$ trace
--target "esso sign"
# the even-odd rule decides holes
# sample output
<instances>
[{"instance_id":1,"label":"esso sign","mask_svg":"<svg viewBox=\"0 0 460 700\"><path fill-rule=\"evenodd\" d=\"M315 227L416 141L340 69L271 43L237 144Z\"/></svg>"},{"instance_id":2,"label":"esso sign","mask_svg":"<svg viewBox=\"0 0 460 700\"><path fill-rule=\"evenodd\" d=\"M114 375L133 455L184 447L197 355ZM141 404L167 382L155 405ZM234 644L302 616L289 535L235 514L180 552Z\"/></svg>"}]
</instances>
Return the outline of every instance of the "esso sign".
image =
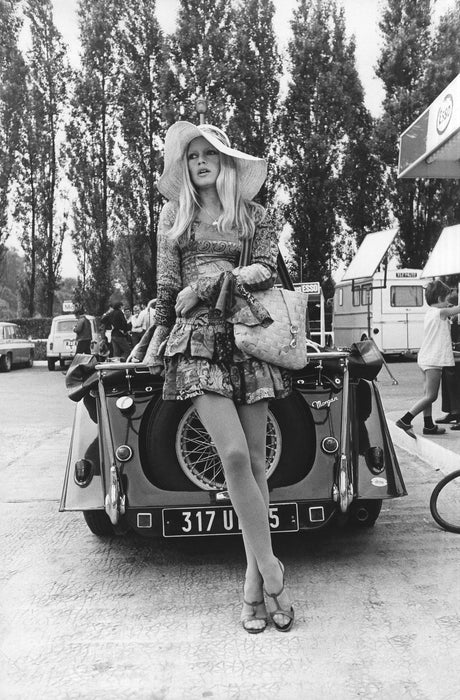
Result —
<instances>
[{"instance_id":1,"label":"esso sign","mask_svg":"<svg viewBox=\"0 0 460 700\"><path fill-rule=\"evenodd\" d=\"M73 313L75 309L74 303L71 301L63 301L62 310L63 308L63 313Z\"/></svg>"},{"instance_id":2,"label":"esso sign","mask_svg":"<svg viewBox=\"0 0 460 700\"><path fill-rule=\"evenodd\" d=\"M439 108L436 121L436 127L438 134L442 134L446 129L450 121L452 115L453 109L453 99L451 94L447 94L444 99Z\"/></svg>"}]
</instances>

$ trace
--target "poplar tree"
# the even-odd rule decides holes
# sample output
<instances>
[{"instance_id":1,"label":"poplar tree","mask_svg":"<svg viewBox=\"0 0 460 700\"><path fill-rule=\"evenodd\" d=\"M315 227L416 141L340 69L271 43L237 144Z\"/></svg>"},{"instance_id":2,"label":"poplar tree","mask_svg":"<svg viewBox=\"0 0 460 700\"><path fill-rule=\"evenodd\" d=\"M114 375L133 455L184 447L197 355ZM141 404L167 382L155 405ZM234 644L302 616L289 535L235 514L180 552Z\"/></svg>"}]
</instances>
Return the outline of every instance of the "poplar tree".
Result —
<instances>
[{"instance_id":1,"label":"poplar tree","mask_svg":"<svg viewBox=\"0 0 460 700\"><path fill-rule=\"evenodd\" d=\"M383 114L378 123L378 148L382 159L388 167L388 178L389 196L393 212L399 224L398 252L403 266L419 267L423 266L439 226L439 212L436 205L436 182L428 180L397 180L397 173L399 136L428 105L424 88L424 77L431 46L430 28L431 24L430 0L387 0L379 27L383 37L383 48L377 64L376 74L384 82L385 96L383 103Z\"/></svg>"},{"instance_id":2,"label":"poplar tree","mask_svg":"<svg viewBox=\"0 0 460 700\"><path fill-rule=\"evenodd\" d=\"M205 120L225 129L229 118L229 114L234 107L231 87L238 63L238 59L235 48L235 11L232 3L227 0L180 0L176 32L169 37L170 53L169 62L169 74L165 78L170 94L166 107L168 121L172 122L179 118L188 120L196 123L195 102L200 95L208 100L208 112Z\"/></svg>"},{"instance_id":3,"label":"poplar tree","mask_svg":"<svg viewBox=\"0 0 460 700\"><path fill-rule=\"evenodd\" d=\"M238 4L237 9L238 22L235 28L235 50L238 62L234 67L229 88L234 106L228 127L228 133L234 146L253 155L267 158L269 162L269 179L257 198L266 204L268 190L273 197L275 168L276 138L276 123L282 65L273 24L273 20L275 9L272 0L249 0Z\"/></svg>"},{"instance_id":4,"label":"poplar tree","mask_svg":"<svg viewBox=\"0 0 460 700\"><path fill-rule=\"evenodd\" d=\"M9 199L16 164L22 118L24 111L24 76L25 70L24 61L17 43L21 25L15 10L18 4L15 0L0 0L0 261L5 251L5 244L9 236L8 221Z\"/></svg>"},{"instance_id":5,"label":"poplar tree","mask_svg":"<svg viewBox=\"0 0 460 700\"><path fill-rule=\"evenodd\" d=\"M332 291L331 272L333 262L340 253L343 237L343 223L341 218L345 213L353 224L350 208L345 207L344 200L351 190L343 177L344 167L353 173L354 166L363 168L360 190L352 196L365 198L366 169L369 165L358 150L359 129L367 135L371 129L362 118L369 119L363 104L363 94L354 63L354 41L346 39L344 13L333 0L300 0L292 21L292 39L289 45L291 68L291 79L283 108L282 131L285 158L282 175L289 199L284 211L293 231L293 249L303 279L318 280L325 286L326 295ZM371 217L369 213L360 224L361 230L372 224Z\"/></svg>"},{"instance_id":6,"label":"poplar tree","mask_svg":"<svg viewBox=\"0 0 460 700\"><path fill-rule=\"evenodd\" d=\"M116 0L80 0L78 10L81 46L81 69L75 73L70 122L67 128L69 167L69 177L76 191L76 197L73 212L73 228L72 235L80 272L78 296L89 312L100 314L106 310L112 289L112 271L113 237L111 211L113 207L117 127L117 81L115 35L120 5Z\"/></svg>"},{"instance_id":7,"label":"poplar tree","mask_svg":"<svg viewBox=\"0 0 460 700\"><path fill-rule=\"evenodd\" d=\"M63 239L66 226L66 212L57 212L57 200L63 164L63 152L61 148L60 139L63 123L69 76L65 47L53 21L51 0L26 0L25 14L29 21L32 47L28 54L28 109L25 115L29 161L26 176L36 177L35 191L30 193L32 207L37 207L32 216L35 220L32 225L36 225L36 238L43 310L47 316L52 316L55 293L59 286ZM34 245L26 231L22 239L26 244L25 249Z\"/></svg>"},{"instance_id":8,"label":"poplar tree","mask_svg":"<svg viewBox=\"0 0 460 700\"><path fill-rule=\"evenodd\" d=\"M117 228L116 259L121 281L126 288L131 307L138 299L146 301L154 296L156 291L157 228L162 199L155 184L160 174L162 161L161 142L165 127L163 112L164 101L163 84L165 65L165 53L164 38L155 15L155 0L125 0L117 33L117 43L120 51L119 66L120 75L118 96L119 112L122 140L116 202Z\"/></svg>"}]
</instances>

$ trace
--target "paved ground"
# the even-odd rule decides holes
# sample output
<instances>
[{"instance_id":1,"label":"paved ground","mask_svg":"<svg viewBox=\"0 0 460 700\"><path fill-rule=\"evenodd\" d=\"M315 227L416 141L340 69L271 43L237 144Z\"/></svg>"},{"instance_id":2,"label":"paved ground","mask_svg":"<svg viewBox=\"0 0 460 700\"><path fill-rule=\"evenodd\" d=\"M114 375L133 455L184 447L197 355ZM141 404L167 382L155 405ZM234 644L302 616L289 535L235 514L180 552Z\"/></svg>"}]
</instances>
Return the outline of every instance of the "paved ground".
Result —
<instances>
[{"instance_id":1,"label":"paved ground","mask_svg":"<svg viewBox=\"0 0 460 700\"><path fill-rule=\"evenodd\" d=\"M296 612L296 624L291 634L281 635L271 628L262 635L248 636L238 625L244 556L238 539L228 537L181 541L152 541L131 537L100 540L90 534L79 513L59 514L57 508L70 432L72 406L63 393L63 376L40 367L0 376L1 507L0 527L4 556L0 561L0 698L74 699L196 700L321 700L388 699L453 700L459 696L460 604L458 577L460 538L439 529L429 516L428 498L440 475L435 466L397 448L409 496L386 503L374 529L351 532L335 529L321 534L278 536L274 547L285 563ZM415 366L392 366L401 383L394 387L382 372L379 385L390 416L415 392Z\"/></svg>"},{"instance_id":2,"label":"paved ground","mask_svg":"<svg viewBox=\"0 0 460 700\"><path fill-rule=\"evenodd\" d=\"M379 374L378 383L391 433L394 443L409 452L421 458L443 473L447 473L460 468L460 431L452 431L449 426L445 426L446 432L443 436L429 437L423 436L423 417L420 413L413 421L416 440L409 436L395 426L395 421L403 415L423 394L423 376L415 361L402 363L389 362L388 369L399 384L395 385L389 373L384 367ZM433 408L433 419L445 415L441 409L441 400L440 395Z\"/></svg>"}]
</instances>

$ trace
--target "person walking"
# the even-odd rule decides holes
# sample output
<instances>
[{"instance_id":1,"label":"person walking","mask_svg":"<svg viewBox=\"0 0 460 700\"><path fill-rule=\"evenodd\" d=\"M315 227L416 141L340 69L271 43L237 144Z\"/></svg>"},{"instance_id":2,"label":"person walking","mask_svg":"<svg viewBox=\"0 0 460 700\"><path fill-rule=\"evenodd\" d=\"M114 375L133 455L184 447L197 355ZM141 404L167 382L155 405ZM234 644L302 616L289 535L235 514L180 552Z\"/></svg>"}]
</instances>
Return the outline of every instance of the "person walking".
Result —
<instances>
[{"instance_id":1,"label":"person walking","mask_svg":"<svg viewBox=\"0 0 460 700\"><path fill-rule=\"evenodd\" d=\"M424 396L413 405L409 411L396 421L397 426L414 437L412 422L413 418L423 411L424 420L423 435L443 435L446 431L433 423L432 414L432 405L437 398L440 385L443 367L455 367L450 328L450 318L460 312L460 306L451 306L448 299L451 289L439 279L428 283L425 292L425 298L430 308L426 312L424 322L424 335L418 357L418 364L424 375Z\"/></svg>"},{"instance_id":2,"label":"person walking","mask_svg":"<svg viewBox=\"0 0 460 700\"><path fill-rule=\"evenodd\" d=\"M85 316L83 308L76 311L77 321L73 329L76 335L76 354L82 353L85 354L91 354L91 350L92 332L90 320Z\"/></svg>"},{"instance_id":3,"label":"person walking","mask_svg":"<svg viewBox=\"0 0 460 700\"><path fill-rule=\"evenodd\" d=\"M273 553L268 516L269 495L265 460L268 399L287 397L291 390L291 376L288 371L246 355L236 348L229 316L215 307L222 289L238 281L249 291L271 288L277 276L278 233L269 215L253 199L266 179L266 161L232 149L225 133L215 126L178 121L169 128L164 143L164 171L158 182L158 189L168 200L160 214L158 234L158 293L156 307L156 324L144 358L134 350L132 359L148 365L153 373L164 372L163 399L168 400L191 399L222 460L229 495L241 526L246 558L246 565L241 620L244 630L252 634L263 632L270 618L278 631L287 632L292 628L295 613L284 584L284 566ZM252 264L237 267L244 239L252 242Z\"/></svg>"}]
</instances>

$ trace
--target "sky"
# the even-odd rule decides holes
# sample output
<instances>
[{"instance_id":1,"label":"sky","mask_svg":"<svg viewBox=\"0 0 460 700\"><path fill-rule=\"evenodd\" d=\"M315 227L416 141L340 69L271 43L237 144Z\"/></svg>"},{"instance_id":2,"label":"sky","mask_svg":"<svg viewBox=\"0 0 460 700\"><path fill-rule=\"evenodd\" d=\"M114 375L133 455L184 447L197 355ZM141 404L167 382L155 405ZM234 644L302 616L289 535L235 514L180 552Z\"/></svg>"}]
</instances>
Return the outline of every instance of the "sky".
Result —
<instances>
[{"instance_id":1,"label":"sky","mask_svg":"<svg viewBox=\"0 0 460 700\"><path fill-rule=\"evenodd\" d=\"M379 116L384 93L382 83L373 73L380 52L381 42L378 25L384 0L338 0L344 8L348 34L356 37L356 59L357 69L364 89L366 106L374 117ZM69 57L72 64L77 66L79 53L77 16L76 11L78 0L53 0L55 23L69 49ZM290 36L290 20L299 0L273 0L275 8L274 26L281 52L285 54ZM165 33L174 32L179 0L157 0L156 5L158 21ZM64 249L62 271L63 276L76 276L77 272L75 256L72 251L68 235L64 242ZM445 12L454 0L433 0L433 11L435 17Z\"/></svg>"}]
</instances>

